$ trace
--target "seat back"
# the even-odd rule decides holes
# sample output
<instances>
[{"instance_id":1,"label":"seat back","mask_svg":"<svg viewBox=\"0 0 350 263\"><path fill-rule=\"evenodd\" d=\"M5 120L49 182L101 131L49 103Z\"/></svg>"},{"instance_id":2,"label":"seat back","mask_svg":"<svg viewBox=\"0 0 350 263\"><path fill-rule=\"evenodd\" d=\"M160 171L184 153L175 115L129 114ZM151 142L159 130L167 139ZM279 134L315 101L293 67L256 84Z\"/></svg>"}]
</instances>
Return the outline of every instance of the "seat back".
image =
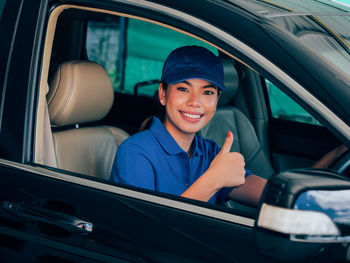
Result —
<instances>
[{"instance_id":1,"label":"seat back","mask_svg":"<svg viewBox=\"0 0 350 263\"><path fill-rule=\"evenodd\" d=\"M231 148L231 151L240 152L245 157L246 167L259 176L267 178L273 174L274 170L259 141L255 132L254 128L248 118L244 115L242 111L235 107L225 105L233 99L239 87L239 81L237 72L231 60L223 60L225 85L227 88L226 92L222 92L216 112L212 119L199 133L203 137L214 140L221 148L225 140L227 131L230 130L234 136L234 142Z\"/></svg>"},{"instance_id":2,"label":"seat back","mask_svg":"<svg viewBox=\"0 0 350 263\"><path fill-rule=\"evenodd\" d=\"M95 63L88 61L70 61L60 65L52 81L47 98L51 126L54 127L53 137L56 159L58 168L106 179L108 179L110 174L116 151L121 142L127 138L128 134L124 131L115 127L109 126L91 126L83 128L78 127L79 124L94 122L103 119L109 111L113 103L114 97L114 93L110 79L103 67ZM60 127L58 131L56 127Z\"/></svg>"}]
</instances>

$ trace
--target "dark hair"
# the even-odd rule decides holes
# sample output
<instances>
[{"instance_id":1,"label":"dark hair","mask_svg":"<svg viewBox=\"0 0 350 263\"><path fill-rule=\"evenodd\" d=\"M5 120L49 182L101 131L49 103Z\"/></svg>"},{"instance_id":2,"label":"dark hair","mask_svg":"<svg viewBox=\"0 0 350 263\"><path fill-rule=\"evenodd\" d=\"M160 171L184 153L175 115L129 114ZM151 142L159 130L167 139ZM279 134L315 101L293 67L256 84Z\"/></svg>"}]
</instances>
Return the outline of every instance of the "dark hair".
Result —
<instances>
[{"instance_id":1,"label":"dark hair","mask_svg":"<svg viewBox=\"0 0 350 263\"><path fill-rule=\"evenodd\" d=\"M142 123L139 129L139 131L143 131L144 130L149 129L152 123L153 117L156 117L162 121L160 122L164 122L165 120L165 107L160 103L159 98L159 93L157 89L153 96L153 103L156 110L156 114L145 119ZM159 82L161 83L164 90L165 91L167 90L168 86L168 84L167 83L163 81L164 82Z\"/></svg>"},{"instance_id":2,"label":"dark hair","mask_svg":"<svg viewBox=\"0 0 350 263\"><path fill-rule=\"evenodd\" d=\"M157 91L155 97L156 95L155 101L156 99L156 104L157 112L155 116L158 117L163 123L165 120L165 114L166 116L165 106L162 105L159 100L159 94ZM161 82L163 90L166 92L168 88L168 83L167 83L164 81Z\"/></svg>"},{"instance_id":3,"label":"dark hair","mask_svg":"<svg viewBox=\"0 0 350 263\"><path fill-rule=\"evenodd\" d=\"M161 82L163 90L166 91L167 91L168 85L169 84L164 81Z\"/></svg>"}]
</instances>

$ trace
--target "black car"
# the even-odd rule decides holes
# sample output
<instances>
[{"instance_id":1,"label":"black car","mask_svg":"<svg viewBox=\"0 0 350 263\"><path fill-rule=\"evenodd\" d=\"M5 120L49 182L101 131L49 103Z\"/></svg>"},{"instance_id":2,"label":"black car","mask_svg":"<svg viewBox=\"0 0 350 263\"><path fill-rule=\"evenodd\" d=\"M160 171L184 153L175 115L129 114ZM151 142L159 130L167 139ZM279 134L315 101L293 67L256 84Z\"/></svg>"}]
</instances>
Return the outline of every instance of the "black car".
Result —
<instances>
[{"instance_id":1,"label":"black car","mask_svg":"<svg viewBox=\"0 0 350 263\"><path fill-rule=\"evenodd\" d=\"M344 262L349 260L350 224L350 152L345 152L326 169L316 169L311 166L329 151L341 145L350 147L350 5L346 1L316 0L301 1L227 0L98 0L0 0L1 67L0 75L0 262L293 262ZM142 122L159 111L156 94L163 63L170 51L184 45L197 45L206 47L220 57L224 64L226 92L222 94L214 119L199 134L222 145L228 128L233 131L235 138L232 151L239 151L245 156L246 166L256 174L269 179L258 208L229 201L224 207L111 182L109 177L115 154L121 142L139 130Z\"/></svg>"}]
</instances>

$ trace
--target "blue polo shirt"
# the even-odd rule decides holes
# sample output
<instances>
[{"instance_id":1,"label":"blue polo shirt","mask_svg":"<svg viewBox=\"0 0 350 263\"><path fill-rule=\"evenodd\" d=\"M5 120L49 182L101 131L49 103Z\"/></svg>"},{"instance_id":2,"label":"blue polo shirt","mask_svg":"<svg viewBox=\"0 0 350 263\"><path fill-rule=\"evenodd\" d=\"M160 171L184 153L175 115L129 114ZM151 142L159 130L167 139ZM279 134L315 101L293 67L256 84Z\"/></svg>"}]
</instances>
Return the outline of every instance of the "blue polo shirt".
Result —
<instances>
[{"instance_id":1,"label":"blue polo shirt","mask_svg":"<svg viewBox=\"0 0 350 263\"><path fill-rule=\"evenodd\" d=\"M189 158L187 152L183 151L170 134L158 118L154 117L150 129L143 131L132 136L123 142L118 149L113 165L110 179L113 181L134 186L176 195L180 195L196 181L209 167L212 161L220 150L217 144L213 141L204 138L200 136L195 136L192 145L192 154ZM209 201L211 203L217 203L221 204L225 202L229 193L234 188L223 188L214 195ZM248 170L246 170L246 176L253 174Z\"/></svg>"}]
</instances>

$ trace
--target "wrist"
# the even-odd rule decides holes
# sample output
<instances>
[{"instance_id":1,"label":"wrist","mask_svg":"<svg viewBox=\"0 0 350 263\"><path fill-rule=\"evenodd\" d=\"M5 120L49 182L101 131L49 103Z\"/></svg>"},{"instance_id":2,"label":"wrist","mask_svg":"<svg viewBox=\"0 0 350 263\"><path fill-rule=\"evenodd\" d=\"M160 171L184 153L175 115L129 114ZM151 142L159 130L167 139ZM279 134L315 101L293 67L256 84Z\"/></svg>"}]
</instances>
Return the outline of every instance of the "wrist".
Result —
<instances>
[{"instance_id":1,"label":"wrist","mask_svg":"<svg viewBox=\"0 0 350 263\"><path fill-rule=\"evenodd\" d=\"M218 179L215 175L215 173L209 169L201 176L204 181L206 182L208 189L209 189L215 193L220 190L223 186L222 185Z\"/></svg>"}]
</instances>

